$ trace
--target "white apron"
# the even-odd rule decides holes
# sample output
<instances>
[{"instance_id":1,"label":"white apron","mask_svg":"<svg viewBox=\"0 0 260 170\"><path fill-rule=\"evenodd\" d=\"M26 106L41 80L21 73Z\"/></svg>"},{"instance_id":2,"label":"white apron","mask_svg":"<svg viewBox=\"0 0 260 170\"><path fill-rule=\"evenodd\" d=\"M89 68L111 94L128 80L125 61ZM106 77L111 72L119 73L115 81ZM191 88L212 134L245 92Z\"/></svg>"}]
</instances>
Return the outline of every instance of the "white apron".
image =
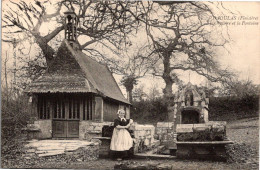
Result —
<instances>
[{"instance_id":1,"label":"white apron","mask_svg":"<svg viewBox=\"0 0 260 170\"><path fill-rule=\"evenodd\" d=\"M114 128L112 137L110 146L110 150L115 151L126 151L130 149L133 145L133 140L130 135L128 131L125 129L120 129Z\"/></svg>"}]
</instances>

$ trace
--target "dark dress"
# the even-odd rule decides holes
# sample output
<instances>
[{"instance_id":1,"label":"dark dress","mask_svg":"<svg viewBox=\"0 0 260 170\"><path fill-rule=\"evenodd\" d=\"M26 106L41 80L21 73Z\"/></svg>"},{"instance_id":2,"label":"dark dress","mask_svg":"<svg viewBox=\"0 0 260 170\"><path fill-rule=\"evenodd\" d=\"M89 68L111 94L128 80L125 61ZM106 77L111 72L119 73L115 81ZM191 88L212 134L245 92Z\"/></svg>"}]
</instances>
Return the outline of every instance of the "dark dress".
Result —
<instances>
[{"instance_id":1,"label":"dark dress","mask_svg":"<svg viewBox=\"0 0 260 170\"><path fill-rule=\"evenodd\" d=\"M114 120L114 128L112 138L111 140L110 151L111 149L110 153L111 157L115 159L118 158L127 158L129 155L130 149L132 148L133 144L133 140L130 135L130 134L127 129L119 129L115 127L119 125L122 126L127 126L130 120L129 119L123 120L122 120L119 118Z\"/></svg>"}]
</instances>

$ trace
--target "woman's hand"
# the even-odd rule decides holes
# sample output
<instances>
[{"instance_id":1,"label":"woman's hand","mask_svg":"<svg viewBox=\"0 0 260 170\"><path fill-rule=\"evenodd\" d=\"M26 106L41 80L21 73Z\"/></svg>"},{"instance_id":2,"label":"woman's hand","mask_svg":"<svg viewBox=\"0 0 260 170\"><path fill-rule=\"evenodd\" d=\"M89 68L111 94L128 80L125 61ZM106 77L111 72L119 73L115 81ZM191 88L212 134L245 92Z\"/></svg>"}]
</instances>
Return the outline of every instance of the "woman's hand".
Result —
<instances>
[{"instance_id":1,"label":"woman's hand","mask_svg":"<svg viewBox=\"0 0 260 170\"><path fill-rule=\"evenodd\" d=\"M119 125L114 128L121 129L126 129L130 127L129 123L128 125L124 126L121 126Z\"/></svg>"},{"instance_id":2,"label":"woman's hand","mask_svg":"<svg viewBox=\"0 0 260 170\"><path fill-rule=\"evenodd\" d=\"M133 120L131 118L130 120L126 127L127 129L133 124Z\"/></svg>"}]
</instances>

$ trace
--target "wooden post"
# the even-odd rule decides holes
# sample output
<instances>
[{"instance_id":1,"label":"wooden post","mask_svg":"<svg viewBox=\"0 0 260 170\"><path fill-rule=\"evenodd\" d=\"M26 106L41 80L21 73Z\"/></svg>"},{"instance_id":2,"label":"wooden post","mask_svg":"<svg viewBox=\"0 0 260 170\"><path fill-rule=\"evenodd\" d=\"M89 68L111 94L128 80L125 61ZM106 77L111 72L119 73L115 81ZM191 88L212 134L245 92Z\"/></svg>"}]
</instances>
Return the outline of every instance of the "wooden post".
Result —
<instances>
[{"instance_id":1,"label":"wooden post","mask_svg":"<svg viewBox=\"0 0 260 170\"><path fill-rule=\"evenodd\" d=\"M84 99L85 111L85 120L91 120L90 110L90 106L88 104L89 100L88 96L86 96L84 97L85 101Z\"/></svg>"},{"instance_id":2,"label":"wooden post","mask_svg":"<svg viewBox=\"0 0 260 170\"><path fill-rule=\"evenodd\" d=\"M95 107L96 103L94 99L94 95L91 95L92 108L91 109L90 120L93 120L94 119L95 111Z\"/></svg>"},{"instance_id":3,"label":"wooden post","mask_svg":"<svg viewBox=\"0 0 260 170\"><path fill-rule=\"evenodd\" d=\"M65 105L65 119L69 119L69 106L70 98L68 97L69 98L65 98L65 103L64 101Z\"/></svg>"},{"instance_id":4,"label":"wooden post","mask_svg":"<svg viewBox=\"0 0 260 170\"><path fill-rule=\"evenodd\" d=\"M35 94L33 94L32 97L32 115L34 115L37 119L38 121L39 118L37 106L38 104L38 96Z\"/></svg>"},{"instance_id":5,"label":"wooden post","mask_svg":"<svg viewBox=\"0 0 260 170\"><path fill-rule=\"evenodd\" d=\"M126 107L126 119L130 119L130 105Z\"/></svg>"},{"instance_id":6,"label":"wooden post","mask_svg":"<svg viewBox=\"0 0 260 170\"><path fill-rule=\"evenodd\" d=\"M83 119L83 108L84 110L83 106L84 102L83 104L83 98L84 97L80 96L80 121L84 120Z\"/></svg>"},{"instance_id":7,"label":"wooden post","mask_svg":"<svg viewBox=\"0 0 260 170\"><path fill-rule=\"evenodd\" d=\"M98 96L95 96L95 113L94 120L98 121L103 122L103 98Z\"/></svg>"}]
</instances>

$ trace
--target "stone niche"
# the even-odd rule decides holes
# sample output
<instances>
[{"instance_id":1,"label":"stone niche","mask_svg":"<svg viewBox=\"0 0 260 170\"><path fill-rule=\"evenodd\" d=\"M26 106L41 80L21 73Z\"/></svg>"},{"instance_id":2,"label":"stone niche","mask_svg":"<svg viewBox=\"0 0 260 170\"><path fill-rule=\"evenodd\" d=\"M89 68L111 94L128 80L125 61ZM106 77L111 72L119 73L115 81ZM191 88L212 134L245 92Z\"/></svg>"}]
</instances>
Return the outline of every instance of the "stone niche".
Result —
<instances>
[{"instance_id":1,"label":"stone niche","mask_svg":"<svg viewBox=\"0 0 260 170\"><path fill-rule=\"evenodd\" d=\"M169 117L169 122L158 122L156 128L156 139L158 139L163 143L169 143L169 141L173 141L172 143L176 142L177 135L176 131L177 125L182 125L182 127L189 127L189 124L193 125L194 124L203 124L208 122L208 108L209 100L206 96L205 92L201 90L199 91L195 86L190 83L188 83L183 90L180 91L175 94L175 98L173 103L169 110L170 110L168 117Z\"/></svg>"},{"instance_id":2,"label":"stone niche","mask_svg":"<svg viewBox=\"0 0 260 170\"><path fill-rule=\"evenodd\" d=\"M210 99L206 98L205 92L201 90L197 90L196 86L195 86L190 83L188 83L186 87L184 89L177 93L174 102L173 115L174 113L175 122L178 124L193 124L204 123L208 122L208 108L209 100Z\"/></svg>"}]
</instances>

